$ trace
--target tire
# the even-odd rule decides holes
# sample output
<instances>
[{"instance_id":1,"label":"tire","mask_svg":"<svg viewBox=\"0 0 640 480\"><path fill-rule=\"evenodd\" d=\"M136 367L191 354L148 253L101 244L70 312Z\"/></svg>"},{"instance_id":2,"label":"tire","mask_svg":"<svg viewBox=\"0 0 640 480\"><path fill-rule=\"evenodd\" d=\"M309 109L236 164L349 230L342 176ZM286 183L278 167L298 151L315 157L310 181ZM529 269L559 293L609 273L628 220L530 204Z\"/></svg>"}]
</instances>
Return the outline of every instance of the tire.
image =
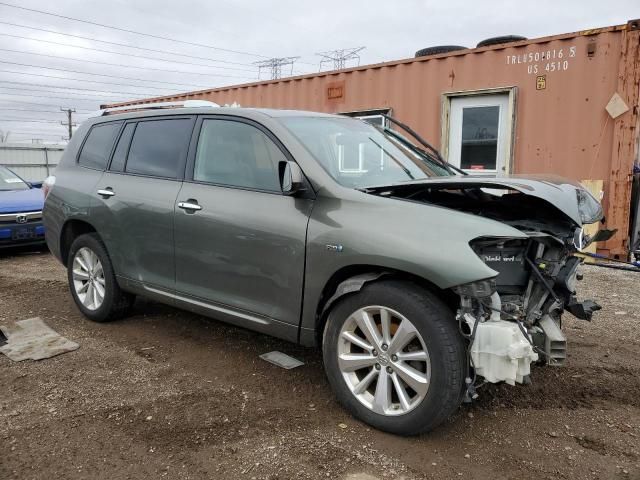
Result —
<instances>
[{"instance_id":1,"label":"tire","mask_svg":"<svg viewBox=\"0 0 640 480\"><path fill-rule=\"evenodd\" d=\"M414 435L432 430L449 417L460 405L464 388L466 362L464 342L458 331L454 316L448 307L432 293L410 282L405 281L385 280L366 284L361 291L344 297L331 310L325 327L323 339L323 357L327 377L339 402L357 418L378 429L400 435ZM358 314L367 308L376 309L382 308L393 311L391 325L396 325L395 314L409 321L421 338L415 337L405 348L423 348L415 345L423 345L428 353L426 362L413 362L414 370L426 378L427 390L421 396L422 383L412 391L404 381L400 382L405 393L413 391L416 395L413 403L406 407L402 404L395 381L402 378L400 367L405 367L409 364L397 358L401 355L421 355L420 351L399 351L392 347L395 337L404 329L398 325L387 347L389 354L394 350L398 355L383 357L380 352L372 351L381 365L380 369L366 367L353 373L342 370L340 365L353 351L344 354L341 349L358 347L344 339ZM376 399L382 373L390 371L385 377L391 382L391 402L387 411L375 411ZM367 389L359 396L355 393L371 374L375 379ZM375 320L379 335L381 331L377 317L374 312L370 317ZM362 330L355 330L355 334L363 338ZM426 364L424 370L419 369L422 363ZM364 355L370 355L367 350L362 349Z\"/></svg>"},{"instance_id":2,"label":"tire","mask_svg":"<svg viewBox=\"0 0 640 480\"><path fill-rule=\"evenodd\" d=\"M420 57L440 54L467 49L467 47L455 45L443 45L441 46L435 46L426 48L419 50L415 53L415 58Z\"/></svg>"},{"instance_id":3,"label":"tire","mask_svg":"<svg viewBox=\"0 0 640 480\"><path fill-rule=\"evenodd\" d=\"M479 42L476 47L478 48L495 45L515 42L527 40L527 37L516 35L504 35L506 36L501 36L489 38Z\"/></svg>"},{"instance_id":4,"label":"tire","mask_svg":"<svg viewBox=\"0 0 640 480\"><path fill-rule=\"evenodd\" d=\"M130 312L135 296L129 293L122 291L117 283L111 262L105 247L97 234L90 233L81 235L75 239L71 245L67 265L68 280L71 294L77 306L84 316L95 322L105 322L124 317ZM102 274L102 282L99 281L99 266L95 270L95 276L91 275L95 283L103 285L103 301L94 303L89 300L90 295L85 292L93 292L93 290L85 289L84 300L80 298L81 294L76 287L78 281L85 284L78 272L85 273L81 265L87 263L83 257L88 252L93 253L100 262Z\"/></svg>"}]
</instances>

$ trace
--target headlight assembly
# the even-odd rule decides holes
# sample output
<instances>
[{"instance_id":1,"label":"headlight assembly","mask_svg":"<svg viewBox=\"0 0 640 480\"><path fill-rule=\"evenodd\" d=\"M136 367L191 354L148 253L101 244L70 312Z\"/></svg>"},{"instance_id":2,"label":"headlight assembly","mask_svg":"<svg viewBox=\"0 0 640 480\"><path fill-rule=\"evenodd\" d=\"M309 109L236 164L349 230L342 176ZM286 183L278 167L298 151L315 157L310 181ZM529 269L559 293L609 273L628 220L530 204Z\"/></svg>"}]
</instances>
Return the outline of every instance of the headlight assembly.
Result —
<instances>
[{"instance_id":1,"label":"headlight assembly","mask_svg":"<svg viewBox=\"0 0 640 480\"><path fill-rule=\"evenodd\" d=\"M603 217L603 213L601 205L586 189L576 189L576 192L578 204L578 210L583 224L589 224L597 222Z\"/></svg>"}]
</instances>

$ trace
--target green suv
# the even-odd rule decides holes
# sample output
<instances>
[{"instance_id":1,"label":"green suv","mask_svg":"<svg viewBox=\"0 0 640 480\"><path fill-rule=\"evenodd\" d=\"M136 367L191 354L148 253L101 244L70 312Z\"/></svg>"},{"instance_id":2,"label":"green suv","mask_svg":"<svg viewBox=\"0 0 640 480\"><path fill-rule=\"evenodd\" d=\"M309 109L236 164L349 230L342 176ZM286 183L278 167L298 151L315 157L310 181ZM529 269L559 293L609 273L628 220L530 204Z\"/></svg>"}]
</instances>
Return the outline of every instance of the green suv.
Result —
<instances>
[{"instance_id":1,"label":"green suv","mask_svg":"<svg viewBox=\"0 0 640 480\"><path fill-rule=\"evenodd\" d=\"M375 126L354 118L308 112L214 107L200 102L198 106L148 105L145 109L103 113L84 122L69 144L54 176L46 180L44 218L48 247L67 268L71 294L81 313L100 323L127 315L137 295L301 344L321 347L328 379L339 401L355 416L381 430L408 435L433 429L465 402L475 398L478 382L528 383L531 363L562 365L566 355L566 341L559 326L564 309L588 321L598 304L575 300L578 259L573 254L592 241L581 228L602 218L601 205L577 183L557 177L471 177L449 165L417 134L393 118L385 119L394 128Z\"/></svg>"}]
</instances>

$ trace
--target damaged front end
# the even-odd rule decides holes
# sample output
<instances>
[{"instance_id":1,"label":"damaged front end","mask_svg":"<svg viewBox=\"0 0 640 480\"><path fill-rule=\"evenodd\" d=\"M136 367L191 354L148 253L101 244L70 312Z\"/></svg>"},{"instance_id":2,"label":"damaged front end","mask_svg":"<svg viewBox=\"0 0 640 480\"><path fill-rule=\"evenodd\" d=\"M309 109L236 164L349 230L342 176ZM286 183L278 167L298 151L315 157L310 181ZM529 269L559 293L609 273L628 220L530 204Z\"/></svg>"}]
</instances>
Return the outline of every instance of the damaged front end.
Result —
<instances>
[{"instance_id":1,"label":"damaged front end","mask_svg":"<svg viewBox=\"0 0 640 480\"><path fill-rule=\"evenodd\" d=\"M532 231L532 235L528 240L490 239L482 238L472 242L472 248L485 263L499 274L494 278L459 286L455 288L461 299L457 318L461 325L461 330L468 338L471 365L477 374L492 382L525 383L528 379L530 363L537 361L556 366L564 365L566 357L566 340L561 330L561 315L566 309L579 318L590 321L593 312L601 308L593 301L578 302L575 295L580 259L573 255L576 249L562 239Z\"/></svg>"},{"instance_id":2,"label":"damaged front end","mask_svg":"<svg viewBox=\"0 0 640 480\"><path fill-rule=\"evenodd\" d=\"M457 317L463 333L469 340L469 362L475 373L490 382L528 383L532 361L555 366L562 366L566 359L566 339L561 329L563 311L567 310L579 319L590 321L593 313L602 307L590 300L579 302L576 297L576 282L582 278L577 271L582 259L574 255L590 241L583 233L582 226L545 201L518 193L504 193L496 196L486 192L478 192L478 200L485 199L472 208L482 210L484 215L511 225L527 235L527 239L489 238L477 238L469 244L484 263L498 273L494 278L454 288L461 298ZM584 220L594 220L593 216L602 217L591 205L591 217L585 216ZM473 382L469 382L469 396L474 397Z\"/></svg>"},{"instance_id":3,"label":"damaged front end","mask_svg":"<svg viewBox=\"0 0 640 480\"><path fill-rule=\"evenodd\" d=\"M583 225L602 220L602 210L599 203L580 185L557 177L491 178L450 177L417 183L390 191L391 196L456 210L504 223L526 234L524 238L504 238L478 237L470 242L470 246L479 258L496 273L494 277L458 286L453 289L461 297L457 316L461 334L468 339L469 371L489 382L524 383L529 382L530 366L533 362L562 366L566 359L566 339L561 329L563 312L567 310L579 319L590 321L593 313L601 307L591 300L578 301L576 297L576 282L582 278L577 271L582 259L574 255L594 240L584 234ZM468 398L475 397L475 378L467 378ZM608 239L614 232L600 231L597 237L599 241Z\"/></svg>"}]
</instances>

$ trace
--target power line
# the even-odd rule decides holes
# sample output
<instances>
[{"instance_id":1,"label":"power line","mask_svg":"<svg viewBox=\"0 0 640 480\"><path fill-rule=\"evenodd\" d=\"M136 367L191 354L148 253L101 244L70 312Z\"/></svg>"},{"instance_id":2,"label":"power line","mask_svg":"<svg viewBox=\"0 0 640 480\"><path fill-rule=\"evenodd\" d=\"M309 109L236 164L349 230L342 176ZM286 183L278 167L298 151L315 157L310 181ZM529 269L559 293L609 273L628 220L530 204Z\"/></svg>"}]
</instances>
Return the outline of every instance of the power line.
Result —
<instances>
[{"instance_id":1,"label":"power line","mask_svg":"<svg viewBox=\"0 0 640 480\"><path fill-rule=\"evenodd\" d=\"M49 90L37 89L25 89L17 87L12 87L0 85L0 89L16 90L24 92L24 96L30 96L29 92L39 93L58 94L66 94L79 95L75 97L66 97L68 98L78 100L96 100L101 101L104 99L94 98L87 98L87 95L98 95L103 97L112 98L114 97L114 95L94 93L67 92L67 91L62 92ZM7 95L16 95L20 96L20 93L0 92L1 93ZM117 98L128 98L118 95ZM65 98L63 97L51 97L54 98Z\"/></svg>"},{"instance_id":2,"label":"power line","mask_svg":"<svg viewBox=\"0 0 640 480\"><path fill-rule=\"evenodd\" d=\"M29 113L53 113L57 114L61 113L58 111L52 110L48 110L26 109L20 109L12 108L0 107L1 110L4 111L22 112Z\"/></svg>"},{"instance_id":3,"label":"power line","mask_svg":"<svg viewBox=\"0 0 640 480\"><path fill-rule=\"evenodd\" d=\"M0 33L0 36L15 38L50 44L98 52L148 60L195 66L211 68L224 68L228 70L235 70L253 72L253 70L234 68L236 67L223 67L216 65L210 65L166 59L128 53L118 52L90 47L76 45L68 43L58 42L50 40L38 39L17 35L4 33Z\"/></svg>"},{"instance_id":4,"label":"power line","mask_svg":"<svg viewBox=\"0 0 640 480\"><path fill-rule=\"evenodd\" d=\"M4 102L8 102L22 104L29 105L44 106L59 107L59 105L54 104L50 104L35 102L22 101L18 100L8 99L0 99L0 101ZM83 110L89 113L92 110Z\"/></svg>"},{"instance_id":5,"label":"power line","mask_svg":"<svg viewBox=\"0 0 640 480\"><path fill-rule=\"evenodd\" d=\"M95 61L62 56L16 50L0 48L0 51L22 54L24 54L74 61L76 62L87 63L125 68L130 68L148 71L155 71L169 73L175 73L210 77L214 76L216 77L239 78L247 79L252 77L243 77L235 75L228 75L213 73L204 73L192 72L181 70L171 70L129 65L118 64L114 63ZM218 69L230 69L227 67L221 67L217 66Z\"/></svg>"},{"instance_id":6,"label":"power line","mask_svg":"<svg viewBox=\"0 0 640 480\"><path fill-rule=\"evenodd\" d=\"M60 138L65 139L67 138L63 136L65 135L49 133L35 132L14 131L13 130L9 133L11 133L11 135L36 135L41 136L58 137L62 137Z\"/></svg>"},{"instance_id":7,"label":"power line","mask_svg":"<svg viewBox=\"0 0 640 480\"><path fill-rule=\"evenodd\" d=\"M232 53L256 57L268 58L267 56L243 51L229 49L203 44L170 38L158 35L141 32L114 26L76 18L39 10L16 5L4 2L0 2L0 4L9 7L56 17L74 21L93 25L142 36L174 42L188 45L195 46Z\"/></svg>"},{"instance_id":8,"label":"power line","mask_svg":"<svg viewBox=\"0 0 640 480\"><path fill-rule=\"evenodd\" d=\"M63 80L70 81L74 81L103 84L120 86L144 88L167 91L169 87L162 87L142 85L122 84L124 83L111 82L83 79L64 77L41 74L34 73L30 72L23 72L8 70L1 70L0 68L0 73L7 73L31 76L36 76ZM168 90L174 90L179 91L179 89L173 88Z\"/></svg>"},{"instance_id":9,"label":"power line","mask_svg":"<svg viewBox=\"0 0 640 480\"><path fill-rule=\"evenodd\" d=\"M24 94L17 93L1 92L0 90L0 95L17 96L22 97L45 98L53 98L70 100L81 101L89 101L104 102L106 99L92 98L67 97L52 95L37 95L22 93ZM31 92L56 94L57 92L46 91L38 90L28 90L25 92ZM0 87L1 88L10 88L8 87ZM113 102L117 102L115 99Z\"/></svg>"},{"instance_id":10,"label":"power line","mask_svg":"<svg viewBox=\"0 0 640 480\"><path fill-rule=\"evenodd\" d=\"M98 92L103 92L113 94L138 95L151 96L151 93L134 92L130 92L114 91L99 89L91 89L76 87L70 87L60 86L49 84L41 84L22 82L9 81L5 80L0 80L0 83L3 83L19 85L39 87L60 89L77 91ZM171 95L173 93L170 92L163 96ZM6 87L2 86L2 88L10 88ZM179 92L174 89L174 92Z\"/></svg>"},{"instance_id":11,"label":"power line","mask_svg":"<svg viewBox=\"0 0 640 480\"><path fill-rule=\"evenodd\" d=\"M0 21L1 24L55 34L65 36L98 42L118 46L157 53L172 55L183 57L209 61L242 66L251 66L251 64L230 61L206 57L195 56L182 53L163 50L152 49L148 48L110 41L104 40L73 34L64 33L53 30L44 29L42 28L8 22ZM242 69L237 69L244 71L252 71L254 70Z\"/></svg>"},{"instance_id":12,"label":"power line","mask_svg":"<svg viewBox=\"0 0 640 480\"><path fill-rule=\"evenodd\" d=\"M178 85L203 88L210 88L210 86L204 85L183 83L160 81L158 80L144 79L132 77L127 77L104 74L73 70L42 66L38 65L4 61L0 60L0 64L5 64L51 70L60 71L68 73L73 73L96 76L120 79L133 80L137 81L159 83L173 85Z\"/></svg>"},{"instance_id":13,"label":"power line","mask_svg":"<svg viewBox=\"0 0 640 480\"><path fill-rule=\"evenodd\" d=\"M48 120L34 119L4 118L0 118L0 121L9 122L19 122L38 123L59 124L60 122L61 121L55 120Z\"/></svg>"}]
</instances>

